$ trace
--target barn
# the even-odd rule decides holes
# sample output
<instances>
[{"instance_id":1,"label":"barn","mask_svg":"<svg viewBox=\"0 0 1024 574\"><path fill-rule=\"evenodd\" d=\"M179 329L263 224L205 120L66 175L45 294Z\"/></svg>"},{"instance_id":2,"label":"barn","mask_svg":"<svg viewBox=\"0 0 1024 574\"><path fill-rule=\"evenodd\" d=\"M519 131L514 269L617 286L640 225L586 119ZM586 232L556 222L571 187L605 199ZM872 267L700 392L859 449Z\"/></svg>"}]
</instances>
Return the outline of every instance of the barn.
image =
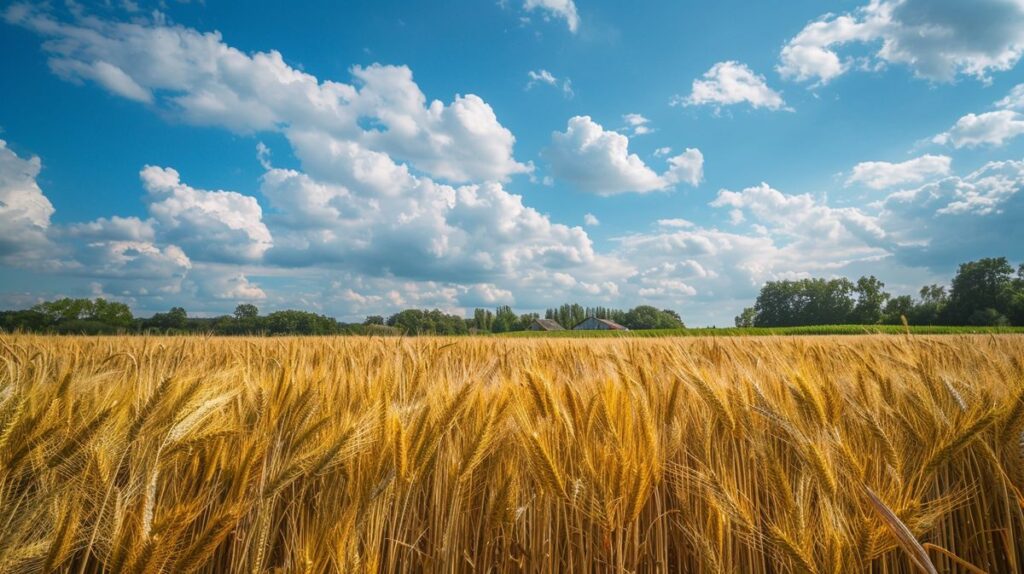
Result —
<instances>
[{"instance_id":1,"label":"barn","mask_svg":"<svg viewBox=\"0 0 1024 574\"><path fill-rule=\"evenodd\" d=\"M618 330L627 331L627 328L613 321L606 319L602 319L594 317L589 317L572 328L575 330Z\"/></svg>"},{"instance_id":2,"label":"barn","mask_svg":"<svg viewBox=\"0 0 1024 574\"><path fill-rule=\"evenodd\" d=\"M540 319L538 318L527 328L531 331L561 331L565 330L557 321L550 319Z\"/></svg>"}]
</instances>

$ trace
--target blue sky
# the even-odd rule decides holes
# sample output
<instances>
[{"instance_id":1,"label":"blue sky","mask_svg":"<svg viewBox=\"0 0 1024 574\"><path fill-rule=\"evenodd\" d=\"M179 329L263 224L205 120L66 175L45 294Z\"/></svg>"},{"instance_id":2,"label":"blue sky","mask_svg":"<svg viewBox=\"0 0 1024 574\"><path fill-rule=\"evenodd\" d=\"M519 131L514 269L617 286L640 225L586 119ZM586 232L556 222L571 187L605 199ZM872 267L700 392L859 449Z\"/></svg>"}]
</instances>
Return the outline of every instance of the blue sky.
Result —
<instances>
[{"instance_id":1,"label":"blue sky","mask_svg":"<svg viewBox=\"0 0 1024 574\"><path fill-rule=\"evenodd\" d=\"M727 324L769 279L876 274L895 293L913 293L924 283L948 281L958 263L987 255L1024 259L1024 73L1024 3L1019 0L807 2L628 3L581 0L255 4L244 12L216 3L9 4L3 9L0 44L0 307L20 307L57 296L104 296L124 301L142 315L181 304L197 315L230 312L238 302L254 302L263 309L304 308L351 320L408 307L437 307L457 313L505 303L526 312L565 301L622 307L645 303L678 310L690 325Z\"/></svg>"}]
</instances>

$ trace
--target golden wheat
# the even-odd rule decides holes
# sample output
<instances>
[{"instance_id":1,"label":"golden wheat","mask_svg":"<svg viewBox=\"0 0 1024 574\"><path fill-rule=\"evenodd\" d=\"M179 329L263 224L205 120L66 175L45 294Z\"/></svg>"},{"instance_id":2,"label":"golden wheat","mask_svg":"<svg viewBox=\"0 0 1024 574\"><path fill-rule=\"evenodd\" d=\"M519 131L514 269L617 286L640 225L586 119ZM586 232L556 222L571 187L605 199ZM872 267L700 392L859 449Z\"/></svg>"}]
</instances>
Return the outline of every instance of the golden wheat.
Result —
<instances>
[{"instance_id":1,"label":"golden wheat","mask_svg":"<svg viewBox=\"0 0 1024 574\"><path fill-rule=\"evenodd\" d=\"M64 338L20 335L0 339L0 572L131 572L814 572L1023 571L1024 559L1024 336L738 338L732 339L524 339L212 338L184 337Z\"/></svg>"}]
</instances>

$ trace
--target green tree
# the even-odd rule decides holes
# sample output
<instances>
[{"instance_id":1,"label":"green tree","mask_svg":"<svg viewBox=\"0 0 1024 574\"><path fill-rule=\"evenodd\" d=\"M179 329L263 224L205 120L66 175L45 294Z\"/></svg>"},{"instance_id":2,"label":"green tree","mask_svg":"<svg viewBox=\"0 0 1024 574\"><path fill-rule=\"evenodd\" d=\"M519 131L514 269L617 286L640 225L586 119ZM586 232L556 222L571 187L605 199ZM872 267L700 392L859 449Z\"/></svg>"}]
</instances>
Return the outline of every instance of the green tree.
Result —
<instances>
[{"instance_id":1,"label":"green tree","mask_svg":"<svg viewBox=\"0 0 1024 574\"><path fill-rule=\"evenodd\" d=\"M416 309L409 309L398 312L387 319L387 324L400 329L408 335L427 335L431 334L446 335L452 335L465 334L468 330L465 320L461 317L443 313L439 310L428 311Z\"/></svg>"},{"instance_id":2,"label":"green tree","mask_svg":"<svg viewBox=\"0 0 1024 574\"><path fill-rule=\"evenodd\" d=\"M916 305L912 297L908 295L903 295L890 298L886 304L883 313L883 321L887 324L900 324L902 321L901 317L906 317L909 322Z\"/></svg>"},{"instance_id":3,"label":"green tree","mask_svg":"<svg viewBox=\"0 0 1024 574\"><path fill-rule=\"evenodd\" d=\"M532 325L534 321L540 318L539 313L527 313L519 315L515 324L514 330L519 331L523 331L528 329Z\"/></svg>"},{"instance_id":4,"label":"green tree","mask_svg":"<svg viewBox=\"0 0 1024 574\"><path fill-rule=\"evenodd\" d=\"M570 304L568 303L560 306L556 309L548 309L545 314L546 318L555 320L565 328L570 329L590 316L600 316L598 315L591 315L589 310L578 304L574 303ZM611 316L601 317L616 320Z\"/></svg>"},{"instance_id":5,"label":"green tree","mask_svg":"<svg viewBox=\"0 0 1024 574\"><path fill-rule=\"evenodd\" d=\"M236 306L234 313L234 317L239 320L255 318L259 316L259 311L256 305L249 303L244 303Z\"/></svg>"},{"instance_id":6,"label":"green tree","mask_svg":"<svg viewBox=\"0 0 1024 574\"><path fill-rule=\"evenodd\" d=\"M682 321L674 311L666 310L661 310L649 305L640 305L626 312L623 325L633 330L683 328Z\"/></svg>"},{"instance_id":7,"label":"green tree","mask_svg":"<svg viewBox=\"0 0 1024 574\"><path fill-rule=\"evenodd\" d=\"M411 335L416 335L427 332L428 325L424 312L418 309L407 309L394 314L389 317L387 321L387 325L399 328L405 333Z\"/></svg>"},{"instance_id":8,"label":"green tree","mask_svg":"<svg viewBox=\"0 0 1024 574\"><path fill-rule=\"evenodd\" d=\"M493 327L494 317L495 317L493 312L489 310L480 308L474 309L473 325L478 331L490 332Z\"/></svg>"},{"instance_id":9,"label":"green tree","mask_svg":"<svg viewBox=\"0 0 1024 574\"><path fill-rule=\"evenodd\" d=\"M934 325L943 323L942 317L949 298L945 286L933 284L922 287L919 293L920 299L907 314L908 322L914 325Z\"/></svg>"},{"instance_id":10,"label":"green tree","mask_svg":"<svg viewBox=\"0 0 1024 574\"><path fill-rule=\"evenodd\" d=\"M992 308L976 309L968 318L967 324L981 326L1005 326L1010 323L1005 316L997 310Z\"/></svg>"},{"instance_id":11,"label":"green tree","mask_svg":"<svg viewBox=\"0 0 1024 574\"><path fill-rule=\"evenodd\" d=\"M170 326L173 328L185 328L187 325L188 315L185 309L181 307L172 307L167 314Z\"/></svg>"},{"instance_id":12,"label":"green tree","mask_svg":"<svg viewBox=\"0 0 1024 574\"><path fill-rule=\"evenodd\" d=\"M327 335L341 332L340 325L332 318L310 312L295 310L285 310L272 313L266 316L266 325L268 333L278 335Z\"/></svg>"},{"instance_id":13,"label":"green tree","mask_svg":"<svg viewBox=\"0 0 1024 574\"><path fill-rule=\"evenodd\" d=\"M13 332L17 331L32 332L41 332L50 330L53 326L53 320L42 312L34 309L29 310L9 311L0 311L0 329L4 332Z\"/></svg>"},{"instance_id":14,"label":"green tree","mask_svg":"<svg viewBox=\"0 0 1024 574\"><path fill-rule=\"evenodd\" d=\"M661 309L661 320L665 326L659 328L685 328L685 325L679 313L670 309Z\"/></svg>"},{"instance_id":15,"label":"green tree","mask_svg":"<svg viewBox=\"0 0 1024 574\"><path fill-rule=\"evenodd\" d=\"M182 330L188 326L188 315L184 308L180 307L173 307L166 313L157 313L143 322L143 327L148 328L153 328L165 331L171 329Z\"/></svg>"},{"instance_id":16,"label":"green tree","mask_svg":"<svg viewBox=\"0 0 1024 574\"><path fill-rule=\"evenodd\" d=\"M1012 294L1009 302L1007 315L1013 325L1024 326L1024 262L1018 266L1017 277L1013 280Z\"/></svg>"},{"instance_id":17,"label":"green tree","mask_svg":"<svg viewBox=\"0 0 1024 574\"><path fill-rule=\"evenodd\" d=\"M89 318L107 325L124 328L131 326L134 320L133 314L127 304L116 302L110 302L100 298L93 301L92 312Z\"/></svg>"},{"instance_id":18,"label":"green tree","mask_svg":"<svg viewBox=\"0 0 1024 574\"><path fill-rule=\"evenodd\" d=\"M855 286L846 278L828 280L818 278L812 279L773 281L767 283L763 286L755 304L755 326L764 327L834 324L840 324L848 322L854 307L852 295Z\"/></svg>"},{"instance_id":19,"label":"green tree","mask_svg":"<svg viewBox=\"0 0 1024 574\"><path fill-rule=\"evenodd\" d=\"M736 327L746 328L753 327L755 323L756 311L754 307L745 307L740 315L736 316L734 320Z\"/></svg>"},{"instance_id":20,"label":"green tree","mask_svg":"<svg viewBox=\"0 0 1024 574\"><path fill-rule=\"evenodd\" d=\"M495 333L511 332L515 329L518 317L513 310L508 305L497 307L495 312L492 327L492 331Z\"/></svg>"},{"instance_id":21,"label":"green tree","mask_svg":"<svg viewBox=\"0 0 1024 574\"><path fill-rule=\"evenodd\" d=\"M45 302L35 305L32 309L45 315L51 320L56 322L83 319L89 318L94 313L94 305L92 301L88 299L83 299L63 298L58 300L50 302Z\"/></svg>"},{"instance_id":22,"label":"green tree","mask_svg":"<svg viewBox=\"0 0 1024 574\"><path fill-rule=\"evenodd\" d=\"M75 331L104 332L115 332L119 328L125 328L131 326L134 318L129 307L124 303L108 301L100 297L94 300L79 298L63 298L55 301L40 303L34 306L32 310L46 317L49 322L56 324L64 324L77 321L88 322L76 324ZM104 330L103 326L110 327Z\"/></svg>"},{"instance_id":23,"label":"green tree","mask_svg":"<svg viewBox=\"0 0 1024 574\"><path fill-rule=\"evenodd\" d=\"M857 299L851 315L851 322L859 324L876 324L882 321L883 313L883 307L890 298L890 294L884 291L884 283L873 276L859 278L853 290L857 295Z\"/></svg>"},{"instance_id":24,"label":"green tree","mask_svg":"<svg viewBox=\"0 0 1024 574\"><path fill-rule=\"evenodd\" d=\"M986 258L961 264L953 281L948 303L945 307L944 315L947 322L954 324L966 324L976 311L990 309L1001 315L1005 315L1009 309L1013 294L1013 269L1004 256L997 258Z\"/></svg>"}]
</instances>

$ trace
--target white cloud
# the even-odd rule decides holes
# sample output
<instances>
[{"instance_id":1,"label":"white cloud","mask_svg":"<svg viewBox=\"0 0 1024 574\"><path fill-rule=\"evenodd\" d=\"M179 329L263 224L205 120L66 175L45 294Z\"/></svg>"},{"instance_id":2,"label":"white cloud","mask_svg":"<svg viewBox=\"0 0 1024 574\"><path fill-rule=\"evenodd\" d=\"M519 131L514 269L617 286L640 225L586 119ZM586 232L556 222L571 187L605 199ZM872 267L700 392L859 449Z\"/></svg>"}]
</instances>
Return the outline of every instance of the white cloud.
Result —
<instances>
[{"instance_id":1,"label":"white cloud","mask_svg":"<svg viewBox=\"0 0 1024 574\"><path fill-rule=\"evenodd\" d=\"M53 206L43 193L36 180L42 165L38 157L23 159L7 147L6 141L0 139L0 261L10 263L31 260L40 260L51 248L47 233L51 223L50 219L55 210Z\"/></svg>"},{"instance_id":2,"label":"white cloud","mask_svg":"<svg viewBox=\"0 0 1024 574\"><path fill-rule=\"evenodd\" d=\"M597 250L583 226L563 225L532 208L498 181L517 172L508 138L487 104L466 96L428 104L408 69L377 66L353 69L353 85L321 81L286 65L276 52L247 55L225 45L218 36L161 24L109 24L94 19L64 25L30 11L22 22L46 36L51 59L92 65L107 61L150 94L152 109L236 131L272 130L283 133L298 164L294 170L274 167L266 145L256 153L266 170L260 180L260 201L237 192L200 190L184 183L174 169L153 167L143 170L148 218L110 216L83 223L51 225L52 207L35 184L41 163L0 148L0 193L33 199L20 204L2 194L0 237L18 236L20 251L32 235L56 252L62 286L132 297L162 311L174 303L221 313L237 300L259 300L264 308L301 307L350 318L415 306L462 312L468 307L509 303L524 311L575 299L588 304L620 305L647 302L681 310L690 323L719 322L750 303L762 281L775 278L865 273L914 279L970 258L996 253L1024 257L1024 161L994 163L968 176L950 176L940 160L860 164L851 179L872 187L924 185L895 193L869 207L835 207L821 196L788 194L764 184L737 191L722 190L710 204L722 229L677 218L659 219L649 232L616 237L612 251ZM628 150L629 136L606 130L588 117L575 117L556 135L546 155L556 175L590 193L649 191L702 180L703 155L694 148L674 156L664 147L653 155L667 159L660 173ZM132 90L69 68L65 77L93 82L129 98ZM1013 112L1016 91L998 109ZM649 126L638 118L623 118L628 125ZM402 141L389 140L391 132L402 133Z\"/></svg>"},{"instance_id":3,"label":"white cloud","mask_svg":"<svg viewBox=\"0 0 1024 574\"><path fill-rule=\"evenodd\" d=\"M110 293L123 297L161 298L169 296L180 297L183 292L183 285L193 267L192 262L184 251L176 245L162 245L149 240L130 237L139 234L139 227L132 218L106 218L71 227L60 234L63 256L59 262L58 272L62 284L72 285L79 278Z\"/></svg>"},{"instance_id":4,"label":"white cloud","mask_svg":"<svg viewBox=\"0 0 1024 574\"><path fill-rule=\"evenodd\" d=\"M538 83L548 84L553 86L557 85L558 81L556 77L548 71L544 69L540 69L535 71L533 70L528 71L528 75L530 80L526 86L528 90Z\"/></svg>"},{"instance_id":5,"label":"white cloud","mask_svg":"<svg viewBox=\"0 0 1024 574\"><path fill-rule=\"evenodd\" d=\"M911 68L916 76L935 81L953 81L959 73L985 80L990 72L1005 71L1014 67L1024 52L1024 5L1015 0L976 0L968 3L957 0L873 0L851 13L839 15L828 14L809 24L782 48L779 71L784 77L825 84L851 69L860 68L874 69L887 64L903 64ZM840 54L838 49L853 43L868 44L873 52L869 57L858 59Z\"/></svg>"},{"instance_id":6,"label":"white cloud","mask_svg":"<svg viewBox=\"0 0 1024 574\"><path fill-rule=\"evenodd\" d=\"M191 267L191 261L181 248L174 245L161 247L149 242L111 240L113 241L96 241L80 246L74 263L80 265L78 272L87 276L139 280L149 279L156 280L181 279Z\"/></svg>"},{"instance_id":7,"label":"white cloud","mask_svg":"<svg viewBox=\"0 0 1024 574\"><path fill-rule=\"evenodd\" d=\"M253 283L242 273L235 273L211 273L198 281L201 293L215 299L236 302L257 302L267 299L267 293L257 285Z\"/></svg>"},{"instance_id":8,"label":"white cloud","mask_svg":"<svg viewBox=\"0 0 1024 574\"><path fill-rule=\"evenodd\" d=\"M772 232L778 235L807 239L807 250L814 251L830 240L836 240L845 236L852 235L869 242L885 239L885 232L874 221L855 208L833 208L807 194L793 195L785 194L763 183L758 186L750 187L738 192L722 190L710 205L714 207L729 207L752 215L759 223L769 226ZM811 244L820 240L818 247Z\"/></svg>"},{"instance_id":9,"label":"white cloud","mask_svg":"<svg viewBox=\"0 0 1024 574\"><path fill-rule=\"evenodd\" d=\"M125 292L147 292L152 301L162 281L165 293L207 301L266 295L265 304L320 308L322 296L343 313L376 301L380 313L408 304L452 308L464 303L510 301L512 292L523 293L522 304L540 306L582 294L600 301L618 294L618 284L604 276L627 277L629 266L597 253L583 228L555 223L495 181L530 167L509 163L512 138L478 97L458 95L452 104L427 103L406 68L378 66L352 69L355 86L321 81L287 66L276 52L246 55L222 43L220 36L161 24L117 24L91 18L67 25L30 10L19 22L58 42L46 43L52 60L110 61L153 95L153 106L193 121L238 131L281 130L302 167L291 170L274 168L268 147L258 145L257 156L266 171L259 183L270 209L265 214L256 199L231 191L207 191L187 185L172 168L148 167L142 172L149 219L109 217L63 228L61 239L77 246L66 266ZM286 272L289 293L274 292L245 278L251 273ZM454 180L465 177L474 183L455 186L436 181L433 176ZM323 287L336 281L346 285L332 294Z\"/></svg>"},{"instance_id":10,"label":"white cloud","mask_svg":"<svg viewBox=\"0 0 1024 574\"><path fill-rule=\"evenodd\" d=\"M533 70L528 71L529 80L525 89L528 90L539 84L549 85L560 89L566 98L572 98L574 94L571 81L568 77L560 80L547 70L543 69Z\"/></svg>"},{"instance_id":11,"label":"white cloud","mask_svg":"<svg viewBox=\"0 0 1024 574\"><path fill-rule=\"evenodd\" d=\"M984 146L998 147L1024 133L1024 84L1019 84L1010 91L1007 96L995 103L997 110L978 114L970 113L960 118L951 129L933 137L931 142L940 145L951 145L957 149Z\"/></svg>"},{"instance_id":12,"label":"white cloud","mask_svg":"<svg viewBox=\"0 0 1024 574\"><path fill-rule=\"evenodd\" d=\"M60 75L71 78L92 79L110 91L125 98L145 103L151 103L153 99L152 93L147 89L141 86L120 68L105 61L97 61L89 63L74 61L65 61L54 65L54 70Z\"/></svg>"},{"instance_id":13,"label":"white cloud","mask_svg":"<svg viewBox=\"0 0 1024 574\"><path fill-rule=\"evenodd\" d=\"M641 114L634 113L624 114L623 119L626 124L626 127L632 137L652 133L653 129L650 126L650 120Z\"/></svg>"},{"instance_id":14,"label":"white cloud","mask_svg":"<svg viewBox=\"0 0 1024 574\"><path fill-rule=\"evenodd\" d=\"M594 215L590 213L586 213L584 216L584 224L591 227L600 225L599 219Z\"/></svg>"},{"instance_id":15,"label":"white cloud","mask_svg":"<svg viewBox=\"0 0 1024 574\"><path fill-rule=\"evenodd\" d=\"M539 84L547 84L551 86L558 84L558 79L554 77L551 73L546 70L531 70L525 74L529 77L529 82L526 83L526 88L527 90Z\"/></svg>"},{"instance_id":16,"label":"white cloud","mask_svg":"<svg viewBox=\"0 0 1024 574\"><path fill-rule=\"evenodd\" d=\"M661 177L667 184L672 185L679 183L686 183L692 186L698 186L703 178L703 155L697 148L687 148L683 153L673 157L668 158L669 170Z\"/></svg>"},{"instance_id":17,"label":"white cloud","mask_svg":"<svg viewBox=\"0 0 1024 574\"><path fill-rule=\"evenodd\" d=\"M699 184L703 176L703 157L699 150L689 148L682 154L668 159L670 169L660 175L645 164L639 157L628 150L629 139L625 135L606 130L588 116L577 116L570 119L565 132L553 132L551 145L545 153L545 157L550 161L554 175L571 183L579 190L600 195L608 195L631 192L640 193L667 189L678 183Z\"/></svg>"},{"instance_id":18,"label":"white cloud","mask_svg":"<svg viewBox=\"0 0 1024 574\"><path fill-rule=\"evenodd\" d=\"M656 224L661 227L678 228L686 228L693 227L694 223L688 220L680 218L670 218L668 219L660 219L656 221Z\"/></svg>"},{"instance_id":19,"label":"white cloud","mask_svg":"<svg viewBox=\"0 0 1024 574\"><path fill-rule=\"evenodd\" d=\"M1019 84L1013 88L1008 95L996 103L996 107L1003 109L1014 110L1024 112L1024 84Z\"/></svg>"},{"instance_id":20,"label":"white cloud","mask_svg":"<svg viewBox=\"0 0 1024 574\"><path fill-rule=\"evenodd\" d=\"M724 106L748 103L755 108L766 108L774 111L785 108L785 103L781 95L767 85L764 76L756 74L746 65L735 61L725 61L717 63L699 79L693 81L691 94L685 97L677 96L673 99L673 105L710 105L718 109Z\"/></svg>"},{"instance_id":21,"label":"white cloud","mask_svg":"<svg viewBox=\"0 0 1024 574\"><path fill-rule=\"evenodd\" d=\"M897 246L896 252L906 264L953 268L956 263L984 256L1005 255L1015 260L1024 257L1021 247L1024 243L1024 160L992 162L965 176L951 176L915 189L896 192L880 203L879 222L888 229Z\"/></svg>"},{"instance_id":22,"label":"white cloud","mask_svg":"<svg viewBox=\"0 0 1024 574\"><path fill-rule=\"evenodd\" d=\"M116 241L139 242L152 242L156 240L156 233L153 220L142 220L136 217L122 217L114 215L108 218L101 218L88 222L70 224L64 231L67 236L84 241Z\"/></svg>"},{"instance_id":23,"label":"white cloud","mask_svg":"<svg viewBox=\"0 0 1024 574\"><path fill-rule=\"evenodd\" d=\"M492 306L504 304L515 304L515 299L511 290L500 288L493 284L489 283L480 283L463 288L459 296L459 304L466 306Z\"/></svg>"},{"instance_id":24,"label":"white cloud","mask_svg":"<svg viewBox=\"0 0 1024 574\"><path fill-rule=\"evenodd\" d=\"M573 0L525 0L524 7L527 11L532 11L536 9L540 9L548 15L560 18L565 20L568 26L569 30L573 33L577 32L579 24L579 18L576 6Z\"/></svg>"},{"instance_id":25,"label":"white cloud","mask_svg":"<svg viewBox=\"0 0 1024 574\"><path fill-rule=\"evenodd\" d=\"M158 223L160 234L165 241L182 246L195 258L202 260L243 262L259 260L273 243L270 232L262 220L262 210L255 198L228 191L206 191L193 188L181 182L178 172L174 169L147 166L139 173L147 193L146 198L150 215Z\"/></svg>"},{"instance_id":26,"label":"white cloud","mask_svg":"<svg viewBox=\"0 0 1024 574\"><path fill-rule=\"evenodd\" d=\"M873 189L883 189L908 184L920 183L926 180L949 174L951 167L951 158L947 156L927 154L901 163L895 163L876 161L858 163L853 169L852 174L846 179L846 185L862 184Z\"/></svg>"},{"instance_id":27,"label":"white cloud","mask_svg":"<svg viewBox=\"0 0 1024 574\"><path fill-rule=\"evenodd\" d=\"M767 280L816 276L872 274L914 287L917 281L933 280L932 268L946 276L961 262L997 253L1018 260L1024 253L1024 160L992 163L966 176L953 176L909 190L893 192L881 202L860 208L838 208L812 196L787 194L764 184L737 191L722 190L710 206L728 211L739 210L746 216L734 232L669 220L659 222L659 230L619 237L615 256L632 263L637 271L623 289L668 301L678 300L663 282L679 281L697 291L690 298L722 305L724 301L736 301L736 309L751 302L761 284Z\"/></svg>"},{"instance_id":28,"label":"white cloud","mask_svg":"<svg viewBox=\"0 0 1024 574\"><path fill-rule=\"evenodd\" d=\"M337 150L337 156L329 156L332 150L324 149L325 156L309 173L271 168L262 178L261 191L281 217L275 230L275 246L267 255L272 262L285 266L343 264L348 268L370 275L390 275L417 280L448 280L456 282L475 282L517 279L542 269L562 269L588 265L596 259L590 239L581 228L557 224L522 203L522 197L509 193L498 183L448 187L410 174L381 156L370 161L352 160L347 149Z\"/></svg>"},{"instance_id":29,"label":"white cloud","mask_svg":"<svg viewBox=\"0 0 1024 574\"><path fill-rule=\"evenodd\" d=\"M960 118L949 131L937 135L932 138L932 142L941 145L951 145L957 149L966 147L971 148L985 145L990 146L1001 146L1006 142L1024 133L1024 115L1008 109L976 114L970 113Z\"/></svg>"},{"instance_id":30,"label":"white cloud","mask_svg":"<svg viewBox=\"0 0 1024 574\"><path fill-rule=\"evenodd\" d=\"M4 12L7 21L32 30L48 39L43 45L54 73L71 81L93 80L116 95L153 104L192 123L222 126L237 132L272 131L319 131L336 139L353 142L395 157L435 177L458 182L473 180L505 180L514 174L530 172L530 166L517 162L511 153L516 138L499 123L491 107L475 94L457 95L451 103L428 101L405 66L352 67L353 84L322 80L289 66L278 51L247 54L224 43L219 33L202 33L180 26L165 25L160 18L148 23L108 22L94 17L80 18L73 23L61 22L36 9L17 5Z\"/></svg>"},{"instance_id":31,"label":"white cloud","mask_svg":"<svg viewBox=\"0 0 1024 574\"><path fill-rule=\"evenodd\" d=\"M1024 183L1024 161L989 162L980 169L964 177L954 176L914 189L892 193L881 205L894 221L899 216L917 217L930 214L971 214L986 215L1003 212L1007 200L1018 197Z\"/></svg>"}]
</instances>

